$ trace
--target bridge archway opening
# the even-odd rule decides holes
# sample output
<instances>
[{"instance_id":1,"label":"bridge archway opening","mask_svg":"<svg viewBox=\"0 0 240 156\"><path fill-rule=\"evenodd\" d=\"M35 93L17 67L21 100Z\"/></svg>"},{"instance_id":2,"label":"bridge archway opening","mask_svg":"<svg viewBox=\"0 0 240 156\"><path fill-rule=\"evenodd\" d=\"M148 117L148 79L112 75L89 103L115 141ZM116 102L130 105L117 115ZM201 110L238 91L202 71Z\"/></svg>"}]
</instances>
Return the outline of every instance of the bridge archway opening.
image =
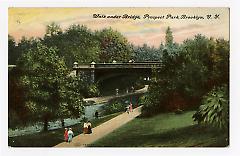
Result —
<instances>
[{"instance_id":1,"label":"bridge archway opening","mask_svg":"<svg viewBox=\"0 0 240 156\"><path fill-rule=\"evenodd\" d=\"M140 82L143 82L143 77L137 74L113 74L111 75L107 75L106 77L102 77L102 78L98 80L98 84L100 92L100 94L104 96L111 95L115 94L116 93L116 89L118 89L120 94L122 93L126 93L131 91L131 89L132 85L135 89L138 89L144 87L144 84Z\"/></svg>"}]
</instances>

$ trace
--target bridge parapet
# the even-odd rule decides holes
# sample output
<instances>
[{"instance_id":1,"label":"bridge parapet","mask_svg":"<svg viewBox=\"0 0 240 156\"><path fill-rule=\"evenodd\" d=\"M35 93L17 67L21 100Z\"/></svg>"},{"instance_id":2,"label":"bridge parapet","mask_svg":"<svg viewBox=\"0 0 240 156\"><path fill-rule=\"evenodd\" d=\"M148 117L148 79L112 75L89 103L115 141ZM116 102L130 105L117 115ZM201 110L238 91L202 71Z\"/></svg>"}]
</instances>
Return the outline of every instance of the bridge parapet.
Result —
<instances>
[{"instance_id":1,"label":"bridge parapet","mask_svg":"<svg viewBox=\"0 0 240 156\"><path fill-rule=\"evenodd\" d=\"M105 69L110 68L108 69L121 68L127 68L125 69L130 68L160 68L162 67L162 63L158 62L160 63L97 63L93 65L94 64L86 64L75 66L74 65L74 69L89 69L89 70L94 68L95 69Z\"/></svg>"}]
</instances>

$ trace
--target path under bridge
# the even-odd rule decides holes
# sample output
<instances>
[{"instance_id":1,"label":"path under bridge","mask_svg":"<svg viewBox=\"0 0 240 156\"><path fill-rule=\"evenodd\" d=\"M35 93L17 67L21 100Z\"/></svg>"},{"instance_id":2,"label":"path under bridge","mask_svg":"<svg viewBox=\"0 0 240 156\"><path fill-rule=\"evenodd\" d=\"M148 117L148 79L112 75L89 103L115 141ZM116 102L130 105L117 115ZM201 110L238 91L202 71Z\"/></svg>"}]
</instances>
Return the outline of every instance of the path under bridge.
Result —
<instances>
[{"instance_id":1,"label":"path under bridge","mask_svg":"<svg viewBox=\"0 0 240 156\"><path fill-rule=\"evenodd\" d=\"M97 97L82 99L88 104L86 105L91 105L103 103L106 103L111 100L115 99L122 98L130 96L138 95L146 93L148 90L148 85L145 85L145 87L141 89L133 91L133 92L122 94L109 96Z\"/></svg>"}]
</instances>

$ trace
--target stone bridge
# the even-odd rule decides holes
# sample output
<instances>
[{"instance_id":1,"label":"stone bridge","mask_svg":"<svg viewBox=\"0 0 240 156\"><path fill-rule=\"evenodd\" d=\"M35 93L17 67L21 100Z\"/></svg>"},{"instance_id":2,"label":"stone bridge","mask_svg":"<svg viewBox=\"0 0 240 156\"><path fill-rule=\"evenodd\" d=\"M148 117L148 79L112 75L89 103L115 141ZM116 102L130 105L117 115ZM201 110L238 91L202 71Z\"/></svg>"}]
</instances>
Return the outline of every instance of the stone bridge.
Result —
<instances>
[{"instance_id":1,"label":"stone bridge","mask_svg":"<svg viewBox=\"0 0 240 156\"><path fill-rule=\"evenodd\" d=\"M109 77L124 75L136 75L144 77L145 79L149 79L151 76L153 69L157 69L161 68L162 64L161 62L137 62L119 63L115 62L111 63L97 63L93 62L90 64L82 64L80 65L76 62L75 62L73 67L73 71L75 75L78 75L82 73L86 74L90 74L92 84L93 83L97 81L100 81Z\"/></svg>"}]
</instances>

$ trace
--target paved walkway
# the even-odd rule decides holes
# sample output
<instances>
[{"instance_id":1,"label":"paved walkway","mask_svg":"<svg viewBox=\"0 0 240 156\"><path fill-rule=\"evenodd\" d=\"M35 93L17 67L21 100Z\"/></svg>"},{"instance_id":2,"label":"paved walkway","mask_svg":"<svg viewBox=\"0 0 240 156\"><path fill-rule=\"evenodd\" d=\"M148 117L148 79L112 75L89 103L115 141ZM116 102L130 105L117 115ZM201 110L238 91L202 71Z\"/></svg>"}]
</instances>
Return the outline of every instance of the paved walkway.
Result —
<instances>
[{"instance_id":1,"label":"paved walkway","mask_svg":"<svg viewBox=\"0 0 240 156\"><path fill-rule=\"evenodd\" d=\"M148 91L148 85L145 85L145 87L141 89L137 90L134 91L134 92L122 94L109 96L99 97L87 98L83 100L86 101L94 101L96 104L101 103L107 102L112 99L123 97L127 96L132 95L138 94L145 93Z\"/></svg>"},{"instance_id":2,"label":"paved walkway","mask_svg":"<svg viewBox=\"0 0 240 156\"><path fill-rule=\"evenodd\" d=\"M129 114L125 112L118 116L92 129L93 134L81 134L73 138L72 142L70 143L68 143L64 142L57 145L54 147L84 147L92 143L106 135L130 121L132 120L141 114L141 106L139 107L134 109L132 113L131 111Z\"/></svg>"}]
</instances>

